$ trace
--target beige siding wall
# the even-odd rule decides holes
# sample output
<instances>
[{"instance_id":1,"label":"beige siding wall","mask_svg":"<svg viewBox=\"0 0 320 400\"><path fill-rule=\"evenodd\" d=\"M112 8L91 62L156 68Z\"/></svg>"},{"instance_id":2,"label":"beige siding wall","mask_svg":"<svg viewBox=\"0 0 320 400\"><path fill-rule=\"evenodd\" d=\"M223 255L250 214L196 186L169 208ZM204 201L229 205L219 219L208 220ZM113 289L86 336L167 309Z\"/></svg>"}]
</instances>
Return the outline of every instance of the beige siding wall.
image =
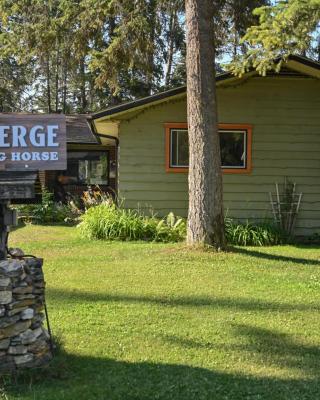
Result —
<instances>
[{"instance_id":1,"label":"beige siding wall","mask_svg":"<svg viewBox=\"0 0 320 400\"><path fill-rule=\"evenodd\" d=\"M219 121L223 123L245 123L253 125L252 149L253 170L250 175L224 174L224 192L225 208L228 215L240 219L248 219L262 220L270 216L269 192L274 190L275 181L282 184L285 176L297 183L297 190L303 193L302 205L297 224L296 234L309 234L320 231L320 81L300 78L252 78L236 86L218 88ZM119 189L127 207L137 207L146 208L151 207L161 215L172 210L179 215L186 216L188 204L187 173L165 173L165 137L163 123L168 122L186 122L186 103L185 99L153 107L135 116L130 120L121 122L120 129Z\"/></svg>"}]
</instances>

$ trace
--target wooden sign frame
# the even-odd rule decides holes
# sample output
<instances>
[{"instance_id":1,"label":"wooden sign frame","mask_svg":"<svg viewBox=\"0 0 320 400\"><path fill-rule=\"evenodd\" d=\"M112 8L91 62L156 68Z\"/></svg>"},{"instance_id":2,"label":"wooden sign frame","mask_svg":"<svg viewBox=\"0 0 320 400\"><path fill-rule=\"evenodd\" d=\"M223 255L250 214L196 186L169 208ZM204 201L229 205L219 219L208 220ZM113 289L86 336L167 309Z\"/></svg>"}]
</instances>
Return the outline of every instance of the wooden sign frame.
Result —
<instances>
[{"instance_id":1,"label":"wooden sign frame","mask_svg":"<svg viewBox=\"0 0 320 400\"><path fill-rule=\"evenodd\" d=\"M50 170L65 170L67 166L66 141L66 120L64 115L60 114L9 114L2 113L0 116L0 171L27 171Z\"/></svg>"}]
</instances>

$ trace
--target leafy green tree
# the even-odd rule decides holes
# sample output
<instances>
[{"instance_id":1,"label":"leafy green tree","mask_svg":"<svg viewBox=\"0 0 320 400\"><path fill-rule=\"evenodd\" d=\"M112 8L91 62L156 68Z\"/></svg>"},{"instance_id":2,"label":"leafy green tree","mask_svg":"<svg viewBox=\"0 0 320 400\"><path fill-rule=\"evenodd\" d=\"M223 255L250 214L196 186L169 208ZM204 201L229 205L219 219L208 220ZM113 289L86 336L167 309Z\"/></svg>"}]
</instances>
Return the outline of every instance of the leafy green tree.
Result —
<instances>
[{"instance_id":1,"label":"leafy green tree","mask_svg":"<svg viewBox=\"0 0 320 400\"><path fill-rule=\"evenodd\" d=\"M279 1L274 5L257 8L254 12L259 18L259 24L249 28L242 41L248 48L244 57L238 57L231 66L231 70L236 74L241 75L251 68L255 68L260 73L264 75L268 70L273 69L280 70L283 61L291 54L308 55L314 55L314 51L319 52L319 42L316 40L319 34L320 12L320 0L288 0L284 1Z\"/></svg>"}]
</instances>

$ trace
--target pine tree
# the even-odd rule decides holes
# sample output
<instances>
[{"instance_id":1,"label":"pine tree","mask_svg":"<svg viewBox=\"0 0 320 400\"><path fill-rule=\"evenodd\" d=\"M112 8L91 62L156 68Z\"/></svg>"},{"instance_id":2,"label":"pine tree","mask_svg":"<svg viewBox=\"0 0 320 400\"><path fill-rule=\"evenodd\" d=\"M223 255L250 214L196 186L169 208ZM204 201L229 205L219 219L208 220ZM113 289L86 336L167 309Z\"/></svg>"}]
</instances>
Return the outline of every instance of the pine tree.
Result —
<instances>
[{"instance_id":1,"label":"pine tree","mask_svg":"<svg viewBox=\"0 0 320 400\"><path fill-rule=\"evenodd\" d=\"M318 54L319 44L320 2L320 0L288 0L286 1L279 1L275 5L262 7L255 10L255 14L259 19L259 24L249 28L242 41L248 48L244 57L238 57L229 69L236 74L241 75L251 68L254 68L263 75L270 69L280 70L283 61L287 59L290 54L294 54L314 56L314 53Z\"/></svg>"},{"instance_id":2,"label":"pine tree","mask_svg":"<svg viewBox=\"0 0 320 400\"><path fill-rule=\"evenodd\" d=\"M214 12L212 0L186 0L187 50L187 93L189 140L189 207L187 240L189 245L209 245L221 250L226 246L224 229L223 196L220 149L218 131L214 59L215 61L214 46Z\"/></svg>"}]
</instances>

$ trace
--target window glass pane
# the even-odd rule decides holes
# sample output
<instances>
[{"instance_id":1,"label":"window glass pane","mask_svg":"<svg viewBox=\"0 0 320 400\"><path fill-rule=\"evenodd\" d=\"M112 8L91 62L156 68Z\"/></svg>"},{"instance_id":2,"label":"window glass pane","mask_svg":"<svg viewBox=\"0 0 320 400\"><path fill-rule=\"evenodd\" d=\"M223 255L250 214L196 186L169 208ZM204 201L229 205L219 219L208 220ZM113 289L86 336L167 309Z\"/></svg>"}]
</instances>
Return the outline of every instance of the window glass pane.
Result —
<instances>
[{"instance_id":1,"label":"window glass pane","mask_svg":"<svg viewBox=\"0 0 320 400\"><path fill-rule=\"evenodd\" d=\"M81 182L88 183L90 178L90 164L89 160L79 160L78 163L78 177L79 182Z\"/></svg>"},{"instance_id":2,"label":"window glass pane","mask_svg":"<svg viewBox=\"0 0 320 400\"><path fill-rule=\"evenodd\" d=\"M246 168L246 131L220 131L220 141L221 155L222 167L226 168L230 167L235 168Z\"/></svg>"},{"instance_id":3,"label":"window glass pane","mask_svg":"<svg viewBox=\"0 0 320 400\"><path fill-rule=\"evenodd\" d=\"M171 133L171 165L173 166L177 166L178 164L177 150L178 132L172 130Z\"/></svg>"},{"instance_id":4,"label":"window glass pane","mask_svg":"<svg viewBox=\"0 0 320 400\"><path fill-rule=\"evenodd\" d=\"M186 166L190 165L189 164L189 152L188 137L188 133L185 129L185 131L179 131L178 136L179 134L179 148L178 146L179 154L179 165Z\"/></svg>"},{"instance_id":5,"label":"window glass pane","mask_svg":"<svg viewBox=\"0 0 320 400\"><path fill-rule=\"evenodd\" d=\"M180 130L172 129L171 132L171 166L182 167L187 167L189 163L189 159L188 136L188 130Z\"/></svg>"},{"instance_id":6,"label":"window glass pane","mask_svg":"<svg viewBox=\"0 0 320 400\"><path fill-rule=\"evenodd\" d=\"M231 131L227 130L219 130L220 138L220 143L222 166L224 168L246 168L246 162L247 132L238 130ZM189 163L188 134L188 131L184 129L171 129L170 165L173 167L188 167Z\"/></svg>"},{"instance_id":7,"label":"window glass pane","mask_svg":"<svg viewBox=\"0 0 320 400\"><path fill-rule=\"evenodd\" d=\"M67 165L67 170L63 174L65 178L63 181L64 183L69 184L76 183L88 185L108 185L108 152L86 151L88 152L68 152Z\"/></svg>"},{"instance_id":8,"label":"window glass pane","mask_svg":"<svg viewBox=\"0 0 320 400\"><path fill-rule=\"evenodd\" d=\"M99 157L99 159L93 160L90 161L90 184L94 184L98 185L103 184L107 184L107 172L108 168L107 161L107 157L104 155Z\"/></svg>"}]
</instances>

